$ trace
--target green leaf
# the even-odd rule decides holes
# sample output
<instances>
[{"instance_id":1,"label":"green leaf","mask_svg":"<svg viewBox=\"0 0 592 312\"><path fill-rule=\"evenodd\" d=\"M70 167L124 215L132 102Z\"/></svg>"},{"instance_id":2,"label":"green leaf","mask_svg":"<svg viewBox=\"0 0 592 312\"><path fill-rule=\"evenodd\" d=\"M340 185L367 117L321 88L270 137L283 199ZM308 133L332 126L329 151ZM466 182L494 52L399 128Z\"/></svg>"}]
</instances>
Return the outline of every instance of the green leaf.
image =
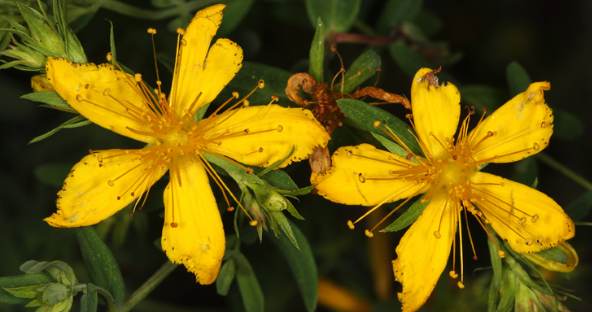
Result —
<instances>
[{"instance_id":1,"label":"green leaf","mask_svg":"<svg viewBox=\"0 0 592 312\"><path fill-rule=\"evenodd\" d=\"M89 276L92 283L106 290L111 293L115 302L118 306L122 306L125 300L125 289L124 282L118 264L108 248L100 238L92 226L86 226L84 227L76 228L76 233L84 261L88 270Z\"/></svg>"},{"instance_id":2,"label":"green leaf","mask_svg":"<svg viewBox=\"0 0 592 312\"><path fill-rule=\"evenodd\" d=\"M255 0L230 0L224 2L227 6L224 10L224 22L221 24L217 34L219 36L226 36L232 32L240 23L244 18L249 11L251 7Z\"/></svg>"},{"instance_id":3,"label":"green leaf","mask_svg":"<svg viewBox=\"0 0 592 312\"><path fill-rule=\"evenodd\" d=\"M423 155L423 154L418 143L411 133L409 132L407 124L396 117L381 109L359 100L351 99L339 99L337 101L338 105L346 115L350 119L356 123L362 129L381 135L386 135L382 130L373 126L375 121L379 121L383 122L382 127L386 124L401 140L407 147L417 155Z\"/></svg>"},{"instance_id":4,"label":"green leaf","mask_svg":"<svg viewBox=\"0 0 592 312\"><path fill-rule=\"evenodd\" d=\"M318 82L324 82L323 70L324 66L325 42L325 32L324 25L320 16L318 18L316 30L311 46L309 59L310 57L309 74Z\"/></svg>"},{"instance_id":5,"label":"green leaf","mask_svg":"<svg viewBox=\"0 0 592 312\"><path fill-rule=\"evenodd\" d=\"M271 217L275 220L282 229L291 242L295 247L299 249L300 248L298 242L298 241L294 234L289 221L281 211L267 211Z\"/></svg>"},{"instance_id":6,"label":"green leaf","mask_svg":"<svg viewBox=\"0 0 592 312\"><path fill-rule=\"evenodd\" d=\"M562 251L557 248L553 247L536 253L537 254L548 259L559 263L564 264L567 262L568 258Z\"/></svg>"},{"instance_id":7,"label":"green leaf","mask_svg":"<svg viewBox=\"0 0 592 312\"><path fill-rule=\"evenodd\" d=\"M496 240L495 242L488 238L488 243L491 261L493 270L492 287L494 288L496 293L497 293L499 287L501 282L502 276L502 260L498 254L498 248L495 243L500 244L497 240L494 233L491 237Z\"/></svg>"},{"instance_id":8,"label":"green leaf","mask_svg":"<svg viewBox=\"0 0 592 312\"><path fill-rule=\"evenodd\" d=\"M68 264L62 261L56 260L51 262L30 260L21 265L19 269L23 272L28 273L37 273L43 271L48 272L57 282L69 286L79 284L73 270Z\"/></svg>"},{"instance_id":9,"label":"green leaf","mask_svg":"<svg viewBox=\"0 0 592 312\"><path fill-rule=\"evenodd\" d=\"M284 158L277 161L272 164L258 173L256 175L260 177L271 171L275 169L285 162L293 153L295 149L295 148L294 144L291 149L287 155Z\"/></svg>"},{"instance_id":10,"label":"green leaf","mask_svg":"<svg viewBox=\"0 0 592 312\"><path fill-rule=\"evenodd\" d=\"M228 293L233 280L234 280L236 273L236 263L232 258L223 265L217 278L216 283L216 288L219 295L226 296Z\"/></svg>"},{"instance_id":11,"label":"green leaf","mask_svg":"<svg viewBox=\"0 0 592 312\"><path fill-rule=\"evenodd\" d=\"M243 254L241 254L236 258L239 263L239 269L236 273L236 278L246 312L264 312L264 296L254 272L250 264Z\"/></svg>"},{"instance_id":12,"label":"green leaf","mask_svg":"<svg viewBox=\"0 0 592 312\"><path fill-rule=\"evenodd\" d=\"M54 283L57 281L46 272L38 272L15 276L0 277L0 303L9 304L18 304L22 305L26 304L31 300L22 298L18 298L6 291L5 288L11 288L24 287L34 285L38 285L40 286L44 284Z\"/></svg>"},{"instance_id":13,"label":"green leaf","mask_svg":"<svg viewBox=\"0 0 592 312\"><path fill-rule=\"evenodd\" d=\"M260 79L265 80L265 88L256 90L249 98L251 105L261 105L268 104L271 100L272 95L279 97L279 103L291 103L284 92L288 81L292 74L281 69L266 65L250 62L243 62L242 68L223 90L213 103L219 105L232 97L232 92L236 91L241 96L245 96L251 92L257 86Z\"/></svg>"},{"instance_id":14,"label":"green leaf","mask_svg":"<svg viewBox=\"0 0 592 312\"><path fill-rule=\"evenodd\" d=\"M93 284L89 283L86 288L86 292L82 295L80 304L81 306L81 312L95 312L97 311L98 299L96 287Z\"/></svg>"},{"instance_id":15,"label":"green leaf","mask_svg":"<svg viewBox=\"0 0 592 312\"><path fill-rule=\"evenodd\" d=\"M45 164L38 166L34 169L34 175L40 182L50 186L57 187L62 187L65 179L72 168L72 164L58 163L53 163L51 164Z\"/></svg>"},{"instance_id":16,"label":"green leaf","mask_svg":"<svg viewBox=\"0 0 592 312\"><path fill-rule=\"evenodd\" d=\"M317 29L317 21L320 16L324 24L328 33L333 32L341 33L342 32L347 32L353 24L360 8L361 0L325 0L321 1L315 0L306 0L305 2L309 18L312 24L313 28Z\"/></svg>"},{"instance_id":17,"label":"green leaf","mask_svg":"<svg viewBox=\"0 0 592 312\"><path fill-rule=\"evenodd\" d=\"M502 288L500 301L496 311L510 311L513 303L516 292L516 288L517 282L516 277L512 271L506 267L503 271L502 283L503 287Z\"/></svg>"},{"instance_id":18,"label":"green leaf","mask_svg":"<svg viewBox=\"0 0 592 312\"><path fill-rule=\"evenodd\" d=\"M412 224L420 216L423 211L427 206L432 199L428 200L424 203L421 202L421 199L419 199L411 205L411 207L391 224L379 232L389 232L398 231L403 229Z\"/></svg>"},{"instance_id":19,"label":"green leaf","mask_svg":"<svg viewBox=\"0 0 592 312\"><path fill-rule=\"evenodd\" d=\"M371 132L372 136L378 140L388 151L394 154L404 158L409 154L404 148L383 136L375 133ZM417 161L414 156L411 161Z\"/></svg>"},{"instance_id":20,"label":"green leaf","mask_svg":"<svg viewBox=\"0 0 592 312\"><path fill-rule=\"evenodd\" d=\"M116 48L115 44L113 28L113 24L110 20L106 20L110 23L110 46L112 57L112 61L109 62L110 64L115 65L115 63L117 60Z\"/></svg>"},{"instance_id":21,"label":"green leaf","mask_svg":"<svg viewBox=\"0 0 592 312\"><path fill-rule=\"evenodd\" d=\"M284 256L291 270L304 301L306 309L310 312L316 309L318 297L318 275L316 263L310 246L305 236L294 223L290 222L295 237L300 244L300 249L295 248L289 240L285 237L273 238L270 233L266 234L269 238L278 248Z\"/></svg>"},{"instance_id":22,"label":"green leaf","mask_svg":"<svg viewBox=\"0 0 592 312\"><path fill-rule=\"evenodd\" d=\"M205 115L211 103L208 103L198 109L194 116L194 122L196 123L204 118Z\"/></svg>"},{"instance_id":23,"label":"green leaf","mask_svg":"<svg viewBox=\"0 0 592 312\"><path fill-rule=\"evenodd\" d=\"M294 217L300 220L305 220L304 217L302 217L293 205L288 199L285 199L287 204L286 210Z\"/></svg>"},{"instance_id":24,"label":"green leaf","mask_svg":"<svg viewBox=\"0 0 592 312\"><path fill-rule=\"evenodd\" d=\"M314 185L310 185L310 186L303 188L300 189L287 191L287 190L276 189L274 190L283 195L296 196L309 194L316 186Z\"/></svg>"},{"instance_id":25,"label":"green leaf","mask_svg":"<svg viewBox=\"0 0 592 312\"><path fill-rule=\"evenodd\" d=\"M414 77L418 70L425 67L433 69L437 69L439 67L429 62L422 56L413 50L402 42L393 42L389 47L389 51L394 60L397 64L410 78ZM459 84L454 78L444 71L442 71L437 74L441 85L444 80L450 82L458 86Z\"/></svg>"},{"instance_id":26,"label":"green leaf","mask_svg":"<svg viewBox=\"0 0 592 312\"><path fill-rule=\"evenodd\" d=\"M78 112L74 109L56 92L35 92L27 94L20 97L26 99L37 102L40 102L46 104L51 108L52 108L64 111L78 114Z\"/></svg>"},{"instance_id":27,"label":"green leaf","mask_svg":"<svg viewBox=\"0 0 592 312\"><path fill-rule=\"evenodd\" d=\"M577 138L581 136L584 131L584 127L582 121L574 114L565 110L558 108L553 108L554 121L553 136L554 138L558 138L566 140L572 140Z\"/></svg>"},{"instance_id":28,"label":"green leaf","mask_svg":"<svg viewBox=\"0 0 592 312\"><path fill-rule=\"evenodd\" d=\"M376 73L376 69L381 66L381 62L380 57L377 53L372 50L368 50L358 57L351 65L347 70L345 74L345 82L343 90L344 93L351 93L354 89ZM340 84L337 84L334 88L334 90L339 91L341 90ZM356 74L360 72L359 76Z\"/></svg>"},{"instance_id":29,"label":"green leaf","mask_svg":"<svg viewBox=\"0 0 592 312\"><path fill-rule=\"evenodd\" d=\"M517 62L511 62L507 67L506 71L509 89L511 98L525 91L532 82L531 78L523 67Z\"/></svg>"},{"instance_id":30,"label":"green leaf","mask_svg":"<svg viewBox=\"0 0 592 312\"><path fill-rule=\"evenodd\" d=\"M61 125L46 133L42 135L35 138L29 142L29 144L37 142L47 138L58 132L59 130L67 128L75 128L85 126L91 124L92 122L86 119L86 117L79 115L67 121Z\"/></svg>"},{"instance_id":31,"label":"green leaf","mask_svg":"<svg viewBox=\"0 0 592 312\"><path fill-rule=\"evenodd\" d=\"M11 287L5 287L4 290L5 290L12 295L19 298L29 299L33 299L38 297L43 293L38 290L40 287L45 286L42 284L36 284L38 285L33 285L18 287L9 288Z\"/></svg>"},{"instance_id":32,"label":"green leaf","mask_svg":"<svg viewBox=\"0 0 592 312\"><path fill-rule=\"evenodd\" d=\"M488 305L487 312L495 312L496 310L495 305L497 300L498 294L498 289L493 286L495 284L494 283L493 279L492 279L489 290L488 299Z\"/></svg>"},{"instance_id":33,"label":"green leaf","mask_svg":"<svg viewBox=\"0 0 592 312\"><path fill-rule=\"evenodd\" d=\"M482 112L483 108L487 108L488 112L491 113L496 109L507 101L508 97L508 93L501 89L486 85L473 84L460 87L458 88L462 96L462 102L466 105L475 107L476 112Z\"/></svg>"},{"instance_id":34,"label":"green leaf","mask_svg":"<svg viewBox=\"0 0 592 312\"><path fill-rule=\"evenodd\" d=\"M282 170L278 169L269 172L260 177L271 185L277 188L285 190L297 190L298 187L288 174ZM257 169L262 170L259 168L254 168L257 173Z\"/></svg>"},{"instance_id":35,"label":"green leaf","mask_svg":"<svg viewBox=\"0 0 592 312\"><path fill-rule=\"evenodd\" d=\"M581 195L575 200L566 206L564 210L570 217L574 221L579 221L583 219L589 212L592 207L592 191L587 191Z\"/></svg>"},{"instance_id":36,"label":"green leaf","mask_svg":"<svg viewBox=\"0 0 592 312\"><path fill-rule=\"evenodd\" d=\"M410 21L416 18L422 6L422 0L390 0L385 6L377 22L377 30L381 33L386 34L404 21Z\"/></svg>"},{"instance_id":37,"label":"green leaf","mask_svg":"<svg viewBox=\"0 0 592 312\"><path fill-rule=\"evenodd\" d=\"M202 155L208 162L216 165L225 170L237 183L242 184L247 184L264 185L264 182L259 179L255 174L247 174L244 168L232 163L212 154L206 153Z\"/></svg>"}]
</instances>

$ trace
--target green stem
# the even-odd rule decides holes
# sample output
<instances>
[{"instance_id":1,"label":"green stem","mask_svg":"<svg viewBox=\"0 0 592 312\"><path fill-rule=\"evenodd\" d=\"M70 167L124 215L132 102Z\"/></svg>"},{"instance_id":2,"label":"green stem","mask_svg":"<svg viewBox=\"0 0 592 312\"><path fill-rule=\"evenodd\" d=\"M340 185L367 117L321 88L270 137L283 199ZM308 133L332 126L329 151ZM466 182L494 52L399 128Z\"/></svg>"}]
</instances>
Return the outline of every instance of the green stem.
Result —
<instances>
[{"instance_id":1,"label":"green stem","mask_svg":"<svg viewBox=\"0 0 592 312\"><path fill-rule=\"evenodd\" d=\"M138 8L115 0L101 0L101 7L114 11L118 13L140 19L153 20L159 20L168 18L196 10L216 2L223 2L225 1L207 0L197 0L181 3L168 9L158 10L151 10Z\"/></svg>"},{"instance_id":2,"label":"green stem","mask_svg":"<svg viewBox=\"0 0 592 312\"><path fill-rule=\"evenodd\" d=\"M120 311L125 312L129 311L137 304L143 299L163 281L178 265L167 261L164 265L159 268L149 279L134 292L131 296L127 298L125 303Z\"/></svg>"},{"instance_id":3,"label":"green stem","mask_svg":"<svg viewBox=\"0 0 592 312\"><path fill-rule=\"evenodd\" d=\"M105 289L95 285L95 287L98 293L103 296L107 303L108 309L109 312L121 312L114 299L110 292L106 290Z\"/></svg>"},{"instance_id":4,"label":"green stem","mask_svg":"<svg viewBox=\"0 0 592 312\"><path fill-rule=\"evenodd\" d=\"M565 166L561 163L555 160L546 154L544 153L539 153L535 155L542 161L548 165L566 176L582 186L588 190L592 190L592 183Z\"/></svg>"},{"instance_id":5,"label":"green stem","mask_svg":"<svg viewBox=\"0 0 592 312\"><path fill-rule=\"evenodd\" d=\"M575 225L584 226L592 226L592 222L574 222Z\"/></svg>"}]
</instances>

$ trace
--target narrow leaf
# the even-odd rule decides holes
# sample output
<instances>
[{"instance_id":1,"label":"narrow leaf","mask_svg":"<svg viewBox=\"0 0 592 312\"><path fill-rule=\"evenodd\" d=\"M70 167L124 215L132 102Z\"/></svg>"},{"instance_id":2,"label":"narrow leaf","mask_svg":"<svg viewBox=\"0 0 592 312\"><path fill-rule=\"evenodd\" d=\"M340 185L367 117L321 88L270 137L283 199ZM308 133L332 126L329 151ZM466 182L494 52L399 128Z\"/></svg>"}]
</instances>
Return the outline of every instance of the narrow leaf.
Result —
<instances>
[{"instance_id":1,"label":"narrow leaf","mask_svg":"<svg viewBox=\"0 0 592 312\"><path fill-rule=\"evenodd\" d=\"M219 274L216 281L216 288L219 295L226 296L228 293L233 280L234 280L236 272L236 263L232 258L222 265L222 266Z\"/></svg>"},{"instance_id":2,"label":"narrow leaf","mask_svg":"<svg viewBox=\"0 0 592 312\"><path fill-rule=\"evenodd\" d=\"M236 278L246 312L264 312L264 296L254 272L250 264L244 256L241 253L237 260L243 265L239 265L239 267L243 267L247 270L238 269L236 273Z\"/></svg>"},{"instance_id":3,"label":"narrow leaf","mask_svg":"<svg viewBox=\"0 0 592 312\"><path fill-rule=\"evenodd\" d=\"M88 270L89 276L92 283L100 287L105 289L111 293L116 304L122 306L125 300L125 288L123 279L117 263L109 249L100 238L92 226L86 226L84 227L76 228L76 233L84 261Z\"/></svg>"},{"instance_id":4,"label":"narrow leaf","mask_svg":"<svg viewBox=\"0 0 592 312\"><path fill-rule=\"evenodd\" d=\"M532 82L531 78L523 67L517 62L511 62L507 67L506 71L509 89L511 98L525 91Z\"/></svg>"},{"instance_id":5,"label":"narrow leaf","mask_svg":"<svg viewBox=\"0 0 592 312\"><path fill-rule=\"evenodd\" d=\"M111 51L112 61L108 62L111 63L113 65L115 65L116 60L117 62L116 48L114 39L113 24L110 20L106 20L110 23L110 45Z\"/></svg>"},{"instance_id":6,"label":"narrow leaf","mask_svg":"<svg viewBox=\"0 0 592 312\"><path fill-rule=\"evenodd\" d=\"M73 118L67 121L61 125L46 133L42 135L35 138L29 142L29 144L37 142L47 138L58 132L60 130L64 128L75 128L91 124L92 122L88 120L84 116L80 115Z\"/></svg>"},{"instance_id":7,"label":"narrow leaf","mask_svg":"<svg viewBox=\"0 0 592 312\"><path fill-rule=\"evenodd\" d=\"M46 104L50 107L56 109L73 113L79 113L74 109L56 92L34 92L21 96L21 98L29 100Z\"/></svg>"},{"instance_id":8,"label":"narrow leaf","mask_svg":"<svg viewBox=\"0 0 592 312\"><path fill-rule=\"evenodd\" d=\"M372 136L378 140L388 151L394 154L404 158L409 154L404 148L383 136L375 133L371 132ZM414 157L412 159L416 161Z\"/></svg>"},{"instance_id":9,"label":"narrow leaf","mask_svg":"<svg viewBox=\"0 0 592 312\"><path fill-rule=\"evenodd\" d=\"M488 242L489 249L491 262L492 263L493 273L492 283L491 287L495 289L496 294L499 289L502 277L502 260L498 254L498 249L494 243L490 238ZM499 242L497 242L497 238L494 235L492 236L496 241L499 247Z\"/></svg>"},{"instance_id":10,"label":"narrow leaf","mask_svg":"<svg viewBox=\"0 0 592 312\"><path fill-rule=\"evenodd\" d=\"M269 172L262 176L261 178L268 182L268 183L276 188L287 190L297 190L298 187L288 174L282 170L278 169ZM261 168L254 168L254 171L257 172Z\"/></svg>"},{"instance_id":11,"label":"narrow leaf","mask_svg":"<svg viewBox=\"0 0 592 312\"><path fill-rule=\"evenodd\" d=\"M93 284L89 283L86 288L86 292L82 295L80 304L81 306L81 312L95 312L97 311L98 301L97 290L95 286Z\"/></svg>"},{"instance_id":12,"label":"narrow leaf","mask_svg":"<svg viewBox=\"0 0 592 312\"><path fill-rule=\"evenodd\" d=\"M431 63L422 56L403 43L401 42L394 42L389 47L390 54L399 67L411 78L415 76L416 72L420 69L424 67L435 69L439 67ZM447 81L459 86L459 83L451 76L444 71L442 71L436 75L440 78L440 82Z\"/></svg>"},{"instance_id":13,"label":"narrow leaf","mask_svg":"<svg viewBox=\"0 0 592 312\"><path fill-rule=\"evenodd\" d=\"M295 149L295 148L294 144L291 149L287 155L284 158L277 161L272 164L268 167L260 172L256 175L260 177L271 171L275 169L285 162L293 153Z\"/></svg>"},{"instance_id":14,"label":"narrow leaf","mask_svg":"<svg viewBox=\"0 0 592 312\"><path fill-rule=\"evenodd\" d=\"M381 109L359 100L351 99L341 99L337 101L338 105L346 115L350 119L355 122L358 126L364 130L370 131L379 135L387 135L382 130L373 126L376 120L383 122L382 127L386 130L385 125L393 131L401 141L417 155L423 155L418 143L411 133L407 124L396 117ZM389 139L394 140L389 137Z\"/></svg>"},{"instance_id":15,"label":"narrow leaf","mask_svg":"<svg viewBox=\"0 0 592 312\"><path fill-rule=\"evenodd\" d=\"M345 81L343 92L347 93L351 93L354 89L376 73L377 68L381 67L381 62L380 57L377 53L372 50L368 50L358 57L351 65L347 70L345 74ZM340 91L340 83L333 88L337 91Z\"/></svg>"},{"instance_id":16,"label":"narrow leaf","mask_svg":"<svg viewBox=\"0 0 592 312\"><path fill-rule=\"evenodd\" d=\"M278 238L268 237L278 248L284 256L291 270L304 301L307 311L311 312L316 309L318 297L318 275L317 268L313 254L307 239L297 226L290 222L295 237L300 244L300 249L296 249L286 237L280 237ZM271 236L271 234L266 235Z\"/></svg>"},{"instance_id":17,"label":"narrow leaf","mask_svg":"<svg viewBox=\"0 0 592 312\"><path fill-rule=\"evenodd\" d=\"M309 59L310 57L309 74L318 82L324 82L323 70L324 66L325 42L325 32L324 25L322 21L320 15L317 21L317 25L315 34L311 45L310 54Z\"/></svg>"},{"instance_id":18,"label":"narrow leaf","mask_svg":"<svg viewBox=\"0 0 592 312\"><path fill-rule=\"evenodd\" d=\"M431 199L426 201L425 203L422 203L420 198L415 203L411 205L411 207L391 224L379 232L389 232L398 231L405 228L414 222L421 214L425 208L429 203Z\"/></svg>"},{"instance_id":19,"label":"narrow leaf","mask_svg":"<svg viewBox=\"0 0 592 312\"><path fill-rule=\"evenodd\" d=\"M581 195L575 200L569 204L565 208L565 213L567 213L573 221L579 221L587 215L592 207L592 191L587 191Z\"/></svg>"},{"instance_id":20,"label":"narrow leaf","mask_svg":"<svg viewBox=\"0 0 592 312\"><path fill-rule=\"evenodd\" d=\"M5 288L12 288L29 286L34 285L39 285L51 283L55 283L57 281L48 274L49 273L44 272L40 272L38 273L31 273L22 275L12 276L0 277L0 303L9 304L18 304L22 305L27 304L30 300L28 299L18 298L6 291Z\"/></svg>"},{"instance_id":21,"label":"narrow leaf","mask_svg":"<svg viewBox=\"0 0 592 312\"><path fill-rule=\"evenodd\" d=\"M313 28L317 29L317 21L319 17L323 20L327 32L347 32L353 24L360 8L361 0L325 0L321 1L315 0L306 0L305 2L309 18L312 24Z\"/></svg>"},{"instance_id":22,"label":"narrow leaf","mask_svg":"<svg viewBox=\"0 0 592 312\"><path fill-rule=\"evenodd\" d=\"M418 14L422 6L422 0L389 0L384 7L377 23L377 27L378 31L384 34L389 33L392 29L400 24L404 21L409 21L414 19Z\"/></svg>"},{"instance_id":23,"label":"narrow leaf","mask_svg":"<svg viewBox=\"0 0 592 312\"><path fill-rule=\"evenodd\" d=\"M283 213L284 212L278 211L267 211L270 215L278 224L282 229L291 242L295 247L299 249L299 245L296 237L295 236L288 220Z\"/></svg>"},{"instance_id":24,"label":"narrow leaf","mask_svg":"<svg viewBox=\"0 0 592 312\"><path fill-rule=\"evenodd\" d=\"M557 248L555 247L554 247L535 253L550 260L559 263L564 264L566 263L568 259L567 255Z\"/></svg>"}]
</instances>

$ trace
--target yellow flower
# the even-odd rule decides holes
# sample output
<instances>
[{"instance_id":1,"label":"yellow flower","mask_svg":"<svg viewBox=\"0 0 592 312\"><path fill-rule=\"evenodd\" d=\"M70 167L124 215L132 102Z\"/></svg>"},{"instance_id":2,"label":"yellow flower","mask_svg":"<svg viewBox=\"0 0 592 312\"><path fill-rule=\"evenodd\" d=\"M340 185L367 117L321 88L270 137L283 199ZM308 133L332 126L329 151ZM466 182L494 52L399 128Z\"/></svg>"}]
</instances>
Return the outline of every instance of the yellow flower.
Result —
<instances>
[{"instance_id":1,"label":"yellow flower","mask_svg":"<svg viewBox=\"0 0 592 312\"><path fill-rule=\"evenodd\" d=\"M396 249L398 257L393 263L395 277L404 287L398 295L405 311L415 311L423 305L431 293L446 265L452 245L460 250L461 279L457 284L462 289L462 252L461 217L467 218L467 211L475 216L482 226L487 223L518 252L531 253L552 247L575 235L574 224L557 203L544 194L521 184L479 171L483 164L513 162L535 154L547 146L553 130L552 110L545 104L543 91L551 89L548 82L532 83L525 92L518 95L480 122L472 132L468 133L469 115L462 123L456 141L454 137L460 117L460 93L452 83L440 86L434 71L423 67L414 77L411 94L413 115L407 118L413 119L418 141L425 157L414 155L387 126L387 130L378 120L374 125L383 129L415 157L415 161L386 152L367 144L351 147L342 147L333 154L333 167L327 175L318 177L318 193L330 200L351 205L375 206L370 212L383 204L425 193L422 202L430 201L420 216L404 235ZM450 277L458 277L454 260ZM458 230L460 240L457 244L455 234ZM365 233L371 237L373 229ZM501 249L498 256L505 257ZM348 225L353 228L351 220Z\"/></svg>"},{"instance_id":2,"label":"yellow flower","mask_svg":"<svg viewBox=\"0 0 592 312\"><path fill-rule=\"evenodd\" d=\"M165 218L161 245L172 262L182 263L197 276L197 281L203 284L211 284L218 274L225 248L225 238L221 218L208 179L208 172L217 183L221 182L202 154L209 153L255 166L268 166L285 157L294 145L296 151L281 166L306 158L315 146L325 146L329 137L310 112L302 109L289 109L274 105L248 107L248 101L240 101L233 106L243 105L239 108L219 113L220 108L208 118L198 122L194 122L194 114L199 108L212 101L242 67L242 50L237 44L227 39L219 39L209 48L212 39L221 22L224 5L214 5L198 12L186 30L179 29L178 49L171 94L167 99L160 89L161 81L155 96L142 81L141 75L131 76L109 65L78 64L62 59L49 58L47 64L47 77L61 96L75 109L94 123L125 136L147 143L145 148L134 150L109 150L92 152L73 167L58 195L57 212L44 220L55 227L77 227L95 224L109 217L135 200L140 203L142 194L147 197L151 186L170 169L170 181L164 192Z\"/></svg>"}]
</instances>

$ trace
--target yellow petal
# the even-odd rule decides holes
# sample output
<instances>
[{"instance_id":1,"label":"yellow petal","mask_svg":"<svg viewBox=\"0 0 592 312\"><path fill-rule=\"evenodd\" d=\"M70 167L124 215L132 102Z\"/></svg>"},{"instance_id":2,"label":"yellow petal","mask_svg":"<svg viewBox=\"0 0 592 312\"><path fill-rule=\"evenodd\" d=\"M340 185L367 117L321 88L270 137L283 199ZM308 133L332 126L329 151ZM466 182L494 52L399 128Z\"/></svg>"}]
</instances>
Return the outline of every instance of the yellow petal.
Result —
<instances>
[{"instance_id":1,"label":"yellow petal","mask_svg":"<svg viewBox=\"0 0 592 312\"><path fill-rule=\"evenodd\" d=\"M210 284L214 282L219 272L225 248L225 239L223 227L219 211L209 184L208 177L202 165L198 162L192 162L186 157L179 157L178 162L178 171L171 168L171 181L164 192L165 212L165 220L161 244L171 262L184 264L187 269L196 275L197 281L201 284ZM171 226L172 222L176 223L176 227Z\"/></svg>"},{"instance_id":2,"label":"yellow petal","mask_svg":"<svg viewBox=\"0 0 592 312\"><path fill-rule=\"evenodd\" d=\"M147 124L142 122L135 116L129 113L129 107L138 112L143 112L149 109L141 103L143 98L132 85L136 86L134 77L115 69L112 65L108 64L95 65L91 63L85 64L77 64L65 59L48 57L46 65L47 78L53 85L56 91L75 109L81 114L93 122L107 129L136 140L148 143L155 143L155 138L137 134L129 130L129 128L140 131L149 131Z\"/></svg>"},{"instance_id":3,"label":"yellow petal","mask_svg":"<svg viewBox=\"0 0 592 312\"><path fill-rule=\"evenodd\" d=\"M137 200L140 196L166 173L166 169L161 166L150 167L153 163L149 161L142 162L138 158L138 153L142 153L142 150L109 150L94 153L86 156L78 163L72 169L65 181L62 189L58 193L57 207L58 211L44 220L52 226L59 227L77 227L95 224L109 217L128 205L132 200Z\"/></svg>"},{"instance_id":4,"label":"yellow petal","mask_svg":"<svg viewBox=\"0 0 592 312\"><path fill-rule=\"evenodd\" d=\"M439 87L437 79L429 68L423 68L418 71L413 79L411 93L413 118L415 123L415 128L420 139L426 146L433 158L438 159L446 158L448 154L441 144L446 144L446 140L453 138L457 128L460 116L460 94L456 86L451 83L444 84Z\"/></svg>"},{"instance_id":5,"label":"yellow petal","mask_svg":"<svg viewBox=\"0 0 592 312\"><path fill-rule=\"evenodd\" d=\"M384 201L391 202L417 194L425 186L421 184L416 184L412 181L405 181L388 172L408 169L408 166L418 166L418 164L388 152L380 150L369 144L362 144L357 146L340 147L333 155L332 160L333 166L328 173L318 180L317 190L319 194L334 202L350 205L360 205L369 206L376 205ZM372 178L379 178L378 181Z\"/></svg>"},{"instance_id":6,"label":"yellow petal","mask_svg":"<svg viewBox=\"0 0 592 312\"><path fill-rule=\"evenodd\" d=\"M177 116L181 116L193 105L192 113L204 105L212 101L236 74L241 69L243 56L242 49L235 43L228 39L218 39L210 49L210 43L222 21L222 11L227 5L217 4L199 11L192 20L183 37L183 41L186 45L181 44L181 55L173 82L171 101L175 107ZM199 99L195 105L193 104L199 95Z\"/></svg>"},{"instance_id":7,"label":"yellow petal","mask_svg":"<svg viewBox=\"0 0 592 312\"><path fill-rule=\"evenodd\" d=\"M429 297L446 265L450 252L456 226L455 210L450 202L447 203L447 192L443 190L436 193L429 204L424 210L421 215L406 232L396 249L398 257L393 263L395 277L403 286L402 292L397 294L402 304L402 312L415 311L421 307ZM440 238L436 238L434 232L439 230Z\"/></svg>"},{"instance_id":8,"label":"yellow petal","mask_svg":"<svg viewBox=\"0 0 592 312\"><path fill-rule=\"evenodd\" d=\"M514 250L521 253L528 253L537 252L557 245L568 239L572 238L575 234L574 223L558 204L546 195L536 190L521 184L493 175L481 172L475 172L467 178L472 182L472 186L476 191L475 205L483 212L496 232L509 243Z\"/></svg>"},{"instance_id":9,"label":"yellow petal","mask_svg":"<svg viewBox=\"0 0 592 312\"><path fill-rule=\"evenodd\" d=\"M487 136L489 131L495 134L482 141L473 151L473 156L477 161L484 160L497 163L513 162L535 154L542 150L548 145L550 137L553 131L553 120L552 111L545 102L544 91L550 89L550 84L546 82L538 82L530 85L526 91L516 96L494 112L473 130L471 134L471 139L473 146Z\"/></svg>"},{"instance_id":10,"label":"yellow petal","mask_svg":"<svg viewBox=\"0 0 592 312\"><path fill-rule=\"evenodd\" d=\"M204 121L208 123L215 123L214 127L205 134L204 138L215 142L208 145L206 151L227 156L247 165L260 166L266 167L287 156L293 146L295 146L294 154L279 167L285 167L293 161L300 161L308 158L314 148L318 146L324 147L330 138L323 127L313 116L310 111L299 108L286 108L276 105L267 105L242 108L228 111Z\"/></svg>"}]
</instances>

